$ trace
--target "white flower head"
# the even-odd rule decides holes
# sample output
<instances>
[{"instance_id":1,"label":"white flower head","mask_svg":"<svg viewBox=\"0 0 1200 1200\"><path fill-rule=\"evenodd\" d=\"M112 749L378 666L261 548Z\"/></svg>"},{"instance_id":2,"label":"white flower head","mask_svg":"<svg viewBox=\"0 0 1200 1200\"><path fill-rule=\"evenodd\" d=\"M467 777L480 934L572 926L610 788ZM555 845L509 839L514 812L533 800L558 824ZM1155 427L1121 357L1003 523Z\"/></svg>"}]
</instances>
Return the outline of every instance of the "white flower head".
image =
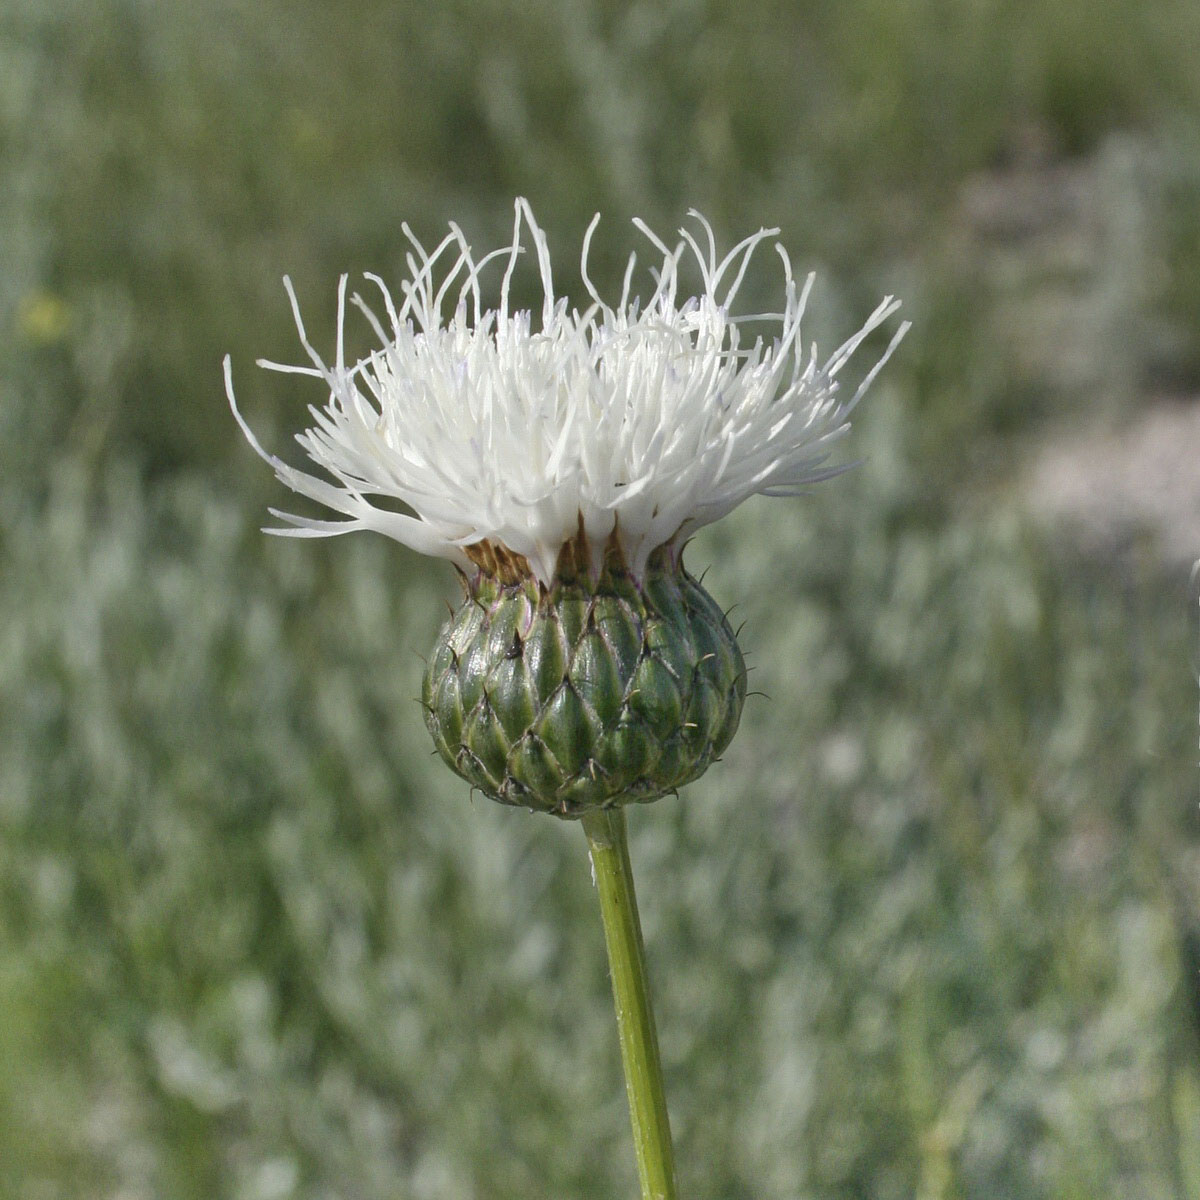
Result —
<instances>
[{"instance_id":1,"label":"white flower head","mask_svg":"<svg viewBox=\"0 0 1200 1200\"><path fill-rule=\"evenodd\" d=\"M631 294L637 256L631 254L616 307L602 299L588 276L588 252L598 215L582 240L581 274L591 302L582 312L554 293L549 246L526 201L517 200L512 243L477 259L457 225L431 253L403 226L412 246L399 305L378 277L365 276L380 291L387 327L357 294L351 297L382 344L363 360L347 365L343 348L347 277L340 278L336 353L328 365L309 343L290 281L284 279L309 366L259 362L271 370L317 377L329 390L328 404L310 409L314 424L296 439L332 482L297 469L264 451L236 407L228 357L225 361L226 388L233 411L250 444L288 487L347 517L326 521L270 510L289 526L267 532L305 537L373 528L422 553L445 557L466 569L488 547L522 557L541 585L550 585L562 547L583 533L595 570L613 538L638 578L656 547L674 546L753 495L791 495L846 468L826 465L834 443L848 431L851 412L909 327L903 323L851 397L841 398L838 376L858 346L900 306L886 297L859 331L823 362L799 338L812 275L798 289L787 253L776 243L783 266L784 298L782 312L731 317L730 310L757 247L780 231L760 228L719 259L709 222L692 210L703 239L685 227L673 249L635 220L661 259L645 302ZM528 311L509 311L510 284L526 230L536 255L544 296L538 329ZM499 308L484 310L481 273L497 259L501 273ZM701 294L680 298L680 262L689 253L700 271ZM740 328L749 321L772 332L745 345Z\"/></svg>"}]
</instances>

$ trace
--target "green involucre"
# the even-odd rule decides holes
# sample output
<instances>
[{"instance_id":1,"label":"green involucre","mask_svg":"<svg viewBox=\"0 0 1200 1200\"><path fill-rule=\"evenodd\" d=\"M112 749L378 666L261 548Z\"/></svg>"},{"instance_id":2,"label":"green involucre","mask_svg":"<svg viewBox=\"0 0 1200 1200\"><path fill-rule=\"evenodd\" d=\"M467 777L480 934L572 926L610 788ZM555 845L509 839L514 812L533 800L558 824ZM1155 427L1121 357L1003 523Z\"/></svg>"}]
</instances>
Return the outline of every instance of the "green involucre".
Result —
<instances>
[{"instance_id":1,"label":"green involucre","mask_svg":"<svg viewBox=\"0 0 1200 1200\"><path fill-rule=\"evenodd\" d=\"M652 800L699 777L732 740L745 698L746 669L735 636L718 605L681 566L663 561L652 563L639 587L624 567L608 565L594 585L584 577L558 580L542 593L532 579L509 583L482 572L467 582L468 596L443 627L424 678L423 701L428 727L443 761L475 787L500 802L575 818L592 809Z\"/></svg>"}]
</instances>

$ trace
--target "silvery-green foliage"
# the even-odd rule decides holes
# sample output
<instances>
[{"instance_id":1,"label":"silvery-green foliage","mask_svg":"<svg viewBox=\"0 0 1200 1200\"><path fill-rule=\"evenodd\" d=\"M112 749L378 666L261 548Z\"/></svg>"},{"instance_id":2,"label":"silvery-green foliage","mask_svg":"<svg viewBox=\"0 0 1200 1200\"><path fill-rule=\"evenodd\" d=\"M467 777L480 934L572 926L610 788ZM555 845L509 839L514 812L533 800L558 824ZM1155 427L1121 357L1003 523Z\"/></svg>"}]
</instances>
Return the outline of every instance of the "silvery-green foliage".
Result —
<instances>
[{"instance_id":1,"label":"silvery-green foliage","mask_svg":"<svg viewBox=\"0 0 1200 1200\"><path fill-rule=\"evenodd\" d=\"M235 505L193 479L151 496L118 468L99 489L63 467L44 511L9 515L3 606L5 979L35 1041L23 1052L38 1105L10 1096L12 1155L28 1179L79 1177L144 1195L315 1196L596 1194L630 1187L621 1089L610 1041L602 951L577 830L469 800L427 750L415 693L444 577L406 576L383 545L349 543L323 559L286 546L264 557ZM922 1179L952 1178L979 1195L1063 1195L1069 1185L1171 1196L1172 1167L1159 1148L1191 1136L1197 1077L1169 1048L1188 1044L1178 974L1172 777L1157 766L1182 754L1170 713L1186 688L1166 662L1124 639L1129 603L1153 611L1135 579L1125 602L1104 591L1072 604L1048 563L1009 517L889 534L905 503L903 478L861 471L853 506L776 521L777 506L754 507L693 549L714 559L715 594L743 591L754 681L774 697L749 708L741 739L683 802L667 800L637 820L634 840L684 1177L691 1195L780 1197L850 1188L903 1197ZM790 537L810 567L779 584L770 538ZM68 1091L75 1120L45 1112L58 1087Z\"/></svg>"}]
</instances>

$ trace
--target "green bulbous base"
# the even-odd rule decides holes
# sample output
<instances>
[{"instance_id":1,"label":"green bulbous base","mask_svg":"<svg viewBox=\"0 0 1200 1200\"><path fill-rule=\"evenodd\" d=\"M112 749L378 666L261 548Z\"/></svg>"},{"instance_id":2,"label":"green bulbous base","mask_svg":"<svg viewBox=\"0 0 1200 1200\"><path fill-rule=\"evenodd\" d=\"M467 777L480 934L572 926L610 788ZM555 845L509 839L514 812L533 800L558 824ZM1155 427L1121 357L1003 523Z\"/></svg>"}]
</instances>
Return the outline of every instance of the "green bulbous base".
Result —
<instances>
[{"instance_id":1,"label":"green bulbous base","mask_svg":"<svg viewBox=\"0 0 1200 1200\"><path fill-rule=\"evenodd\" d=\"M444 625L425 675L422 698L428 726L440 756L458 774L494 800L574 819L593 809L653 800L699 777L727 746L737 728L745 696L746 668L734 634L717 604L690 575L663 555L652 563L639 587L621 564L609 562L594 585L584 575L558 580L545 592L531 578L509 583L482 571L468 582L468 598Z\"/></svg>"}]
</instances>

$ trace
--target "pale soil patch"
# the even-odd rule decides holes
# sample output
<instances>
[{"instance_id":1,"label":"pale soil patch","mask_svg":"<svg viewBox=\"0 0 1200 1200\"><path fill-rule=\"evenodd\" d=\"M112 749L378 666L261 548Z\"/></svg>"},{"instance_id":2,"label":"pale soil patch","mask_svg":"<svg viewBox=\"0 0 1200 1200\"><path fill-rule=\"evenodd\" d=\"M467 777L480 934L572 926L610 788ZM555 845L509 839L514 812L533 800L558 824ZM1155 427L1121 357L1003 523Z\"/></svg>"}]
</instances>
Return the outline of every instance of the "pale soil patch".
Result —
<instances>
[{"instance_id":1,"label":"pale soil patch","mask_svg":"<svg viewBox=\"0 0 1200 1200\"><path fill-rule=\"evenodd\" d=\"M1146 531L1155 535L1166 558L1173 563L1191 563L1200 557L1200 402L1160 402L1119 428L1086 429L1053 438L1039 453L1030 474L1028 496L1034 511L1070 527L1089 549L1106 550Z\"/></svg>"}]
</instances>

